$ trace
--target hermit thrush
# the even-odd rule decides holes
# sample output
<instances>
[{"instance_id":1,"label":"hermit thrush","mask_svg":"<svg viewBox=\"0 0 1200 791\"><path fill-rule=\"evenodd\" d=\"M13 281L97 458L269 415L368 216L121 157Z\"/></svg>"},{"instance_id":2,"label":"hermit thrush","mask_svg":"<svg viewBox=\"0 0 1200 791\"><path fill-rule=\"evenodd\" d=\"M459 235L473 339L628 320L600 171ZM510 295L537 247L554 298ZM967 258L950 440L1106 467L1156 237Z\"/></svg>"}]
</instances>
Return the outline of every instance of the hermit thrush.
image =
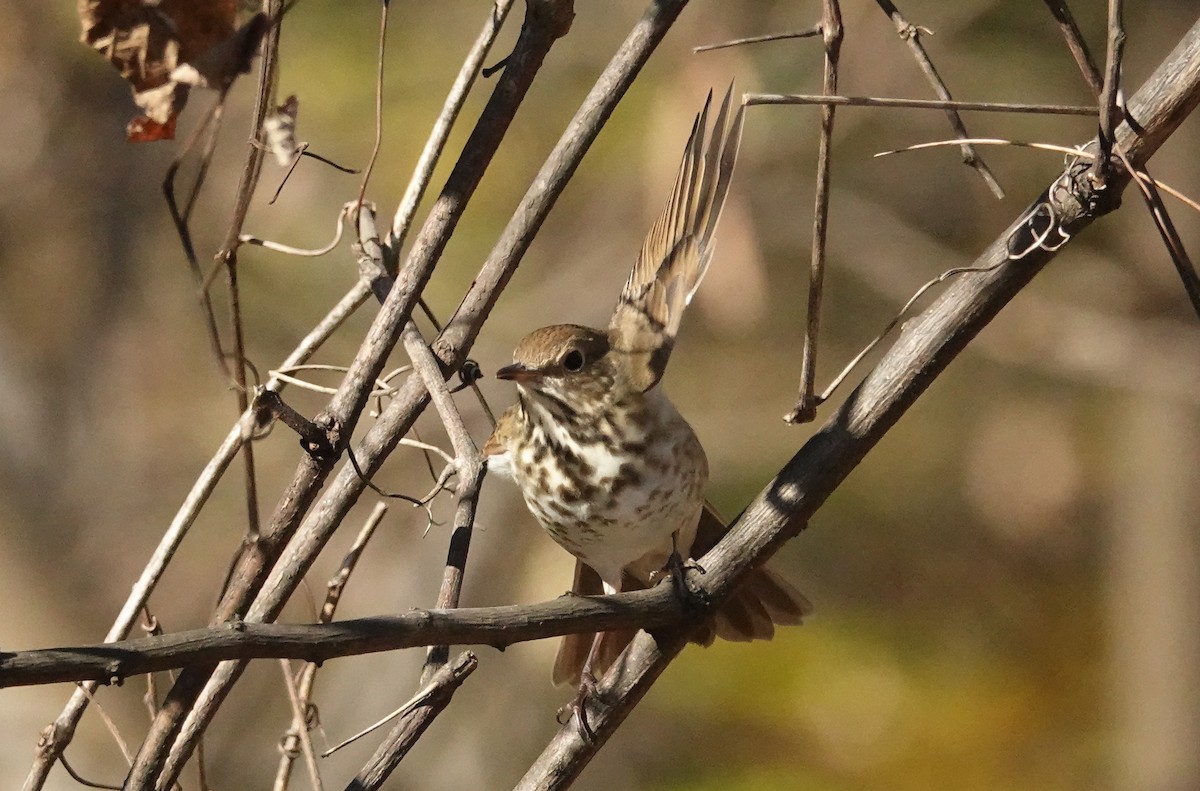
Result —
<instances>
[{"instance_id":1,"label":"hermit thrush","mask_svg":"<svg viewBox=\"0 0 1200 791\"><path fill-rule=\"evenodd\" d=\"M697 436L658 386L672 349L683 312L701 282L713 255L713 236L728 189L741 137L743 110L728 122L732 88L725 96L711 132L706 129L711 95L694 123L670 199L647 236L606 331L575 325L553 325L530 332L516 347L513 364L500 369L495 376L518 384L518 401L501 417L484 449L490 470L515 479L531 512L556 542L577 558L574 592L588 594L645 588L657 581L673 556L699 557L716 543L727 529L703 499L709 466ZM732 640L770 639L776 624L797 624L810 607L801 593L761 567L692 639L706 646L717 636ZM633 632L565 636L554 667L555 683L580 683L579 704L632 638Z\"/></svg>"}]
</instances>

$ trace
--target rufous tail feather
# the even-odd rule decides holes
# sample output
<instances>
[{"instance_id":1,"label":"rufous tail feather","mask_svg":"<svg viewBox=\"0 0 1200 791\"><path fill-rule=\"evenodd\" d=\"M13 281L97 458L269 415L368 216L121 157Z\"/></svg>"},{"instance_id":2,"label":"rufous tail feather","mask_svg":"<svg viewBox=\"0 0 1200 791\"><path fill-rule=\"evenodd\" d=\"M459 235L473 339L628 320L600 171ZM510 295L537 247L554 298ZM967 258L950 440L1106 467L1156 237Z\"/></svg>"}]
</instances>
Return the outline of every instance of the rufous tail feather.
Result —
<instances>
[{"instance_id":1,"label":"rufous tail feather","mask_svg":"<svg viewBox=\"0 0 1200 791\"><path fill-rule=\"evenodd\" d=\"M773 639L776 626L798 625L813 609L808 599L790 583L765 566L754 570L711 619L699 626L690 638L691 642L707 647L717 639L739 642ZM594 637L592 633L564 635L554 665L553 680L556 685L576 685ZM694 558L704 555L723 537L728 527L707 501L698 526L696 539L689 554ZM636 634L636 630L619 630L605 633L592 669L600 679ZM577 560L574 591L578 595L598 595L604 592L599 575ZM622 590L632 590L644 587L628 576L623 581Z\"/></svg>"}]
</instances>

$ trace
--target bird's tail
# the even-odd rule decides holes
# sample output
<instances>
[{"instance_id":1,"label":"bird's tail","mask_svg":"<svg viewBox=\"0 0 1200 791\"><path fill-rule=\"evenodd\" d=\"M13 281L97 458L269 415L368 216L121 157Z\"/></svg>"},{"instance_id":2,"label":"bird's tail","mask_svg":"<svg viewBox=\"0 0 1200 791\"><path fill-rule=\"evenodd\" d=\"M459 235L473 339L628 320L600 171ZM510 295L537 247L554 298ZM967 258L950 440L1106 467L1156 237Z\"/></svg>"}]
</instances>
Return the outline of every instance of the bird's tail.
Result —
<instances>
[{"instance_id":1,"label":"bird's tail","mask_svg":"<svg viewBox=\"0 0 1200 791\"><path fill-rule=\"evenodd\" d=\"M762 567L754 571L746 582L726 601L712 618L704 624L690 637L690 641L708 647L718 638L730 641L747 642L754 640L769 640L773 638L776 626L796 625L802 623L803 617L811 613L812 605L795 587L768 568Z\"/></svg>"},{"instance_id":2,"label":"bird's tail","mask_svg":"<svg viewBox=\"0 0 1200 791\"><path fill-rule=\"evenodd\" d=\"M563 635L558 649L552 675L554 685L577 686L589 653L596 636L594 632ZM592 670L597 678L601 678L636 635L637 629L624 629L602 632ZM577 559L572 593L583 596L600 595L605 592L601 578L592 568ZM626 591L643 587L627 576L622 587Z\"/></svg>"},{"instance_id":3,"label":"bird's tail","mask_svg":"<svg viewBox=\"0 0 1200 791\"><path fill-rule=\"evenodd\" d=\"M690 638L691 642L707 647L718 638L731 641L746 642L759 639L768 640L774 636L776 626L797 625L812 612L812 605L800 591L769 568L764 566L754 570L746 580L709 620L702 624ZM580 675L594 638L592 633L565 635L559 648L554 667L553 680L558 685L578 684ZM696 538L689 554L694 558L706 554L727 532L727 525L706 501L698 526ZM635 636L636 629L603 632L592 670L600 679ZM601 580L591 568L577 561L574 592L581 595L597 595L603 592ZM627 577L622 589L629 590L644 587Z\"/></svg>"},{"instance_id":4,"label":"bird's tail","mask_svg":"<svg viewBox=\"0 0 1200 791\"><path fill-rule=\"evenodd\" d=\"M707 647L718 637L725 640L743 642L759 639L768 640L774 636L775 626L796 625L812 612L812 605L804 595L787 581L764 565L754 570L746 580L720 608L712 619L701 627L691 636L691 641ZM694 558L703 556L720 541L728 530L727 524L709 503L705 501L691 553Z\"/></svg>"}]
</instances>

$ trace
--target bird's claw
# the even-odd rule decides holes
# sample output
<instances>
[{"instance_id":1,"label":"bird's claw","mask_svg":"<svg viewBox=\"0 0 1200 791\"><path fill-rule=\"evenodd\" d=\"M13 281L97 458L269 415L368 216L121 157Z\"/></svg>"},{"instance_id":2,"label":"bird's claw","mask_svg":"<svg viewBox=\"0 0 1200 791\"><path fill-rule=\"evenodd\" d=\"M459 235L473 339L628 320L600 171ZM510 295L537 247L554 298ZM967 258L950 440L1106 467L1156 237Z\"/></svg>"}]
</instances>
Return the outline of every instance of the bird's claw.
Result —
<instances>
[{"instance_id":1,"label":"bird's claw","mask_svg":"<svg viewBox=\"0 0 1200 791\"><path fill-rule=\"evenodd\" d=\"M595 734L588 721L587 712L587 704L590 699L598 699L598 686L595 677L592 673L585 670L581 675L579 688L574 698L559 709L556 715L556 721L563 726L573 718L576 723L581 738L586 744L591 745L595 743Z\"/></svg>"},{"instance_id":2,"label":"bird's claw","mask_svg":"<svg viewBox=\"0 0 1200 791\"><path fill-rule=\"evenodd\" d=\"M700 612L706 610L710 603L710 598L704 590L693 583L689 578L687 571L694 570L701 574L705 574L706 570L696 561L692 559L683 559L677 552L673 552L669 559L668 564L673 588L679 600L686 610L694 612Z\"/></svg>"}]
</instances>

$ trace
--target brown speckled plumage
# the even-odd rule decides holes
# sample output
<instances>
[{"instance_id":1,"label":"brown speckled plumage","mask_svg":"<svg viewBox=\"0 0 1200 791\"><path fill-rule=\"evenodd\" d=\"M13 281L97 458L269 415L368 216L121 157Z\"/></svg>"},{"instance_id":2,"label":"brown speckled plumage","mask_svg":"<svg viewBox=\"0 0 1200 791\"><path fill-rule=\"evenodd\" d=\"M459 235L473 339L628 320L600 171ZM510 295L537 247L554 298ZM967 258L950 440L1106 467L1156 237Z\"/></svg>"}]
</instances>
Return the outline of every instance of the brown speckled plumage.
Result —
<instances>
[{"instance_id":1,"label":"brown speckled plumage","mask_svg":"<svg viewBox=\"0 0 1200 791\"><path fill-rule=\"evenodd\" d=\"M708 102L694 125L671 198L648 235L605 331L576 325L554 325L533 331L516 346L513 364L498 371L496 376L518 383L518 400L500 419L484 450L490 469L515 479L531 512L552 538L578 559L575 591L584 594L646 587L658 580L673 550L697 558L723 534L724 526L706 506L703 495L708 475L707 459L696 434L658 387L684 311L712 258L714 232L728 188L741 133L742 110L729 120L730 96L727 92L710 135L707 130ZM707 645L716 637L745 640L771 637L774 623L798 623L808 606L802 595L762 568L694 639ZM632 633L606 633L593 644L591 634L565 637L555 668L555 682L578 681L591 644L590 669L602 673L631 639Z\"/></svg>"}]
</instances>

